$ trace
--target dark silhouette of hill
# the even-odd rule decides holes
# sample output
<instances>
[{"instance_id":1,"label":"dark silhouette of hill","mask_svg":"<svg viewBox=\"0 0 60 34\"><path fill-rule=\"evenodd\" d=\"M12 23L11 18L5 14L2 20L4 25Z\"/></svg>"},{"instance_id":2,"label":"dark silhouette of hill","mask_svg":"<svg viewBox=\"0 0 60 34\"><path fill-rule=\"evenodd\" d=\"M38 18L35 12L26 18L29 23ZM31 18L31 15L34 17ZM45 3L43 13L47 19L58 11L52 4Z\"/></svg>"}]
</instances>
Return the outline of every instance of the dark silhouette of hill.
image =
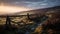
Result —
<instances>
[{"instance_id":1,"label":"dark silhouette of hill","mask_svg":"<svg viewBox=\"0 0 60 34\"><path fill-rule=\"evenodd\" d=\"M18 15L19 14L24 14L25 15L27 13L33 14L38 13L38 14L43 13L50 11L55 11L53 12L60 11L60 6L57 6L48 8L41 9L37 9L26 11L21 12L17 13L14 13Z\"/></svg>"},{"instance_id":2,"label":"dark silhouette of hill","mask_svg":"<svg viewBox=\"0 0 60 34\"><path fill-rule=\"evenodd\" d=\"M52 11L60 13L60 6L55 6L53 7L45 8L41 9L37 9L26 11L19 12L12 14L14 13L11 14L7 14L10 15L26 15L27 13L32 14L44 14L46 12ZM5 16L5 15L4 14L4 16Z\"/></svg>"}]
</instances>

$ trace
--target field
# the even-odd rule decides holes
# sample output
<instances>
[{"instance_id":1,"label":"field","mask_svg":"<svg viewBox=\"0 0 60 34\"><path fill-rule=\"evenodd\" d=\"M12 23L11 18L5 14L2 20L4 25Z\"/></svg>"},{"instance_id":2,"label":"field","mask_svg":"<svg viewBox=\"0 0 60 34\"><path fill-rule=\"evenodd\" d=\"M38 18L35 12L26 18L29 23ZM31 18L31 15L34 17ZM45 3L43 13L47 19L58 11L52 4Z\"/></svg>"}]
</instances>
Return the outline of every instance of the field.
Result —
<instances>
[{"instance_id":1,"label":"field","mask_svg":"<svg viewBox=\"0 0 60 34\"><path fill-rule=\"evenodd\" d=\"M59 8L55 10L54 8L52 9L51 9L45 12L36 13L32 14L27 13L26 15L18 15L14 14L16 15L12 15L8 16L10 15L0 16L0 33L3 34L60 34L60 9ZM36 9L35 11L37 11ZM46 10L46 9L45 8L45 10ZM41 11L41 10L40 9L40 11Z\"/></svg>"}]
</instances>

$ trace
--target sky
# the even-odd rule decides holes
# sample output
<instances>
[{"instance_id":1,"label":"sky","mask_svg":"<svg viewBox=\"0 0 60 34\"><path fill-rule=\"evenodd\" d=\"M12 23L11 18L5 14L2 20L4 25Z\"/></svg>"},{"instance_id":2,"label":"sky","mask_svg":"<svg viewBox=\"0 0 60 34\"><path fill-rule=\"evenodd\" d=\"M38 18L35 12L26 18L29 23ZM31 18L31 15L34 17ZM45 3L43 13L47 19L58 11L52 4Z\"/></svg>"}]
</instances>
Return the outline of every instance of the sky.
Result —
<instances>
[{"instance_id":1,"label":"sky","mask_svg":"<svg viewBox=\"0 0 60 34\"><path fill-rule=\"evenodd\" d=\"M2 2L3 3L10 4L8 5L20 6L22 7L35 9L44 8L48 7L59 6L60 4L60 0L0 0L0 4Z\"/></svg>"},{"instance_id":2,"label":"sky","mask_svg":"<svg viewBox=\"0 0 60 34\"><path fill-rule=\"evenodd\" d=\"M9 10L12 14L13 12L17 12L17 11L33 10L33 9L49 8L49 7L60 6L60 0L0 0L0 6L1 8L0 8L0 13L2 13L3 14L3 12L7 12L8 13ZM6 10L4 10L6 8ZM1 12L2 10L3 12ZM11 8L9 9L9 8ZM7 9L8 8L8 9ZM23 10L22 10L23 9ZM11 10L11 11L10 10ZM13 11L13 12L12 11Z\"/></svg>"}]
</instances>

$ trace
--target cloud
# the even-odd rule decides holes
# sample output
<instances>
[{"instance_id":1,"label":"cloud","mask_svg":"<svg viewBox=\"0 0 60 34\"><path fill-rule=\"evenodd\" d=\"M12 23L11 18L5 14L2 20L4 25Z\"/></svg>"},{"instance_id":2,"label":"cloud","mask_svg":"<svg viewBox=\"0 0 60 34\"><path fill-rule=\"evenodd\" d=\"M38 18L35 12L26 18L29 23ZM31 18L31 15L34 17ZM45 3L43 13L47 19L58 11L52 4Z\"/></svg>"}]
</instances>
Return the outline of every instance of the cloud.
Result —
<instances>
[{"instance_id":1,"label":"cloud","mask_svg":"<svg viewBox=\"0 0 60 34\"><path fill-rule=\"evenodd\" d=\"M21 6L34 9L37 8L38 9L39 8L43 8L56 6L60 6L60 0L0 0L0 2L3 2L8 4L17 6Z\"/></svg>"}]
</instances>

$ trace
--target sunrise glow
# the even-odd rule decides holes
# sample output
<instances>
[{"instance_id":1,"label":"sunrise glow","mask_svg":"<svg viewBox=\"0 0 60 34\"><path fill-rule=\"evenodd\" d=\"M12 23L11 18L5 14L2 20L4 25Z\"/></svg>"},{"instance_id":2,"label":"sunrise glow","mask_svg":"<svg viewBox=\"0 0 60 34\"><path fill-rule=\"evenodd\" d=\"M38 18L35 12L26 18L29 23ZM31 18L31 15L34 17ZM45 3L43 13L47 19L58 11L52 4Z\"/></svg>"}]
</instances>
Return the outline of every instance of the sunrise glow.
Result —
<instances>
[{"instance_id":1,"label":"sunrise glow","mask_svg":"<svg viewBox=\"0 0 60 34\"><path fill-rule=\"evenodd\" d=\"M31 10L26 8L21 7L11 6L5 6L1 5L0 8L0 15L3 14L8 14L20 12L25 11Z\"/></svg>"}]
</instances>

